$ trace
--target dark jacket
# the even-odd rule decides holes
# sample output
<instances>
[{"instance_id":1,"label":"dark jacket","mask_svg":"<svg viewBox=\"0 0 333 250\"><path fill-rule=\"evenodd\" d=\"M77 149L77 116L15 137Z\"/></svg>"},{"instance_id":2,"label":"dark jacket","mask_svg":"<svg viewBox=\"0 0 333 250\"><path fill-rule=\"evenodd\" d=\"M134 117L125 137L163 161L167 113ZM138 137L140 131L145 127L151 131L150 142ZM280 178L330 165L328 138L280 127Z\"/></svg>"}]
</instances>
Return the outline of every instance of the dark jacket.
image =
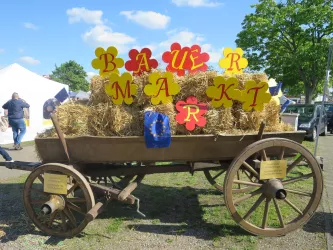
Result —
<instances>
[{"instance_id":1,"label":"dark jacket","mask_svg":"<svg viewBox=\"0 0 333 250\"><path fill-rule=\"evenodd\" d=\"M18 100L14 99L13 101L13 99L9 101L2 106L3 109L7 109L8 111L8 119L23 119L24 117L23 107L24 108L29 108L30 106L29 104L19 99Z\"/></svg>"}]
</instances>

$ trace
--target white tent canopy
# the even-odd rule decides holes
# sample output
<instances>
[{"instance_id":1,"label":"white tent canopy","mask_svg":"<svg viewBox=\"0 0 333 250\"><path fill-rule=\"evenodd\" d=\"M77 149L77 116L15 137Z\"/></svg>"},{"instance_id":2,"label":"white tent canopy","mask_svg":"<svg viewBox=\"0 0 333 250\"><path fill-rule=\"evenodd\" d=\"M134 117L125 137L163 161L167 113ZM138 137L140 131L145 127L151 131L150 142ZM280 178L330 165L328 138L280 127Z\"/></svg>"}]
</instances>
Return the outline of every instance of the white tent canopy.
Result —
<instances>
[{"instance_id":1,"label":"white tent canopy","mask_svg":"<svg viewBox=\"0 0 333 250\"><path fill-rule=\"evenodd\" d=\"M34 139L37 133L42 131L46 128L43 124L43 105L46 100L55 96L64 86L68 92L68 86L48 79L30 71L15 63L0 70L0 111L2 116L4 114L4 110L2 109L2 105L11 99L12 92L17 92L21 98L31 105L29 110L30 114L29 126L27 128L27 132L24 138L25 141ZM13 143L11 128L4 132L0 132L0 144Z\"/></svg>"}]
</instances>

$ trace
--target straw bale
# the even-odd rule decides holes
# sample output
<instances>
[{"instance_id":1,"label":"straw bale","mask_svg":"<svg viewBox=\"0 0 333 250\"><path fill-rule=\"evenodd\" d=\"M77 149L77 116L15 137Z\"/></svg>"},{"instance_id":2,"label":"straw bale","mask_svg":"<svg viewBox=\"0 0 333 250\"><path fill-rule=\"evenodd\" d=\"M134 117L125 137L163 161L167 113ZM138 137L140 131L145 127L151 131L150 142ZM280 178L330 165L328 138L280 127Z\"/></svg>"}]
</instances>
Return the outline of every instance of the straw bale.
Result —
<instances>
[{"instance_id":1,"label":"straw bale","mask_svg":"<svg viewBox=\"0 0 333 250\"><path fill-rule=\"evenodd\" d=\"M90 107L90 112L88 118L88 127L90 135L101 136L136 136L143 135L143 119L142 115L140 111L137 107L133 106L121 105L115 105L108 103L101 103Z\"/></svg>"},{"instance_id":2,"label":"straw bale","mask_svg":"<svg viewBox=\"0 0 333 250\"><path fill-rule=\"evenodd\" d=\"M234 118L233 116L230 108L227 109L222 107L222 108L215 109L211 107L205 115L206 119L207 119L207 123L203 129L204 134L222 134L226 132L227 131L232 129L234 125Z\"/></svg>"},{"instance_id":3,"label":"straw bale","mask_svg":"<svg viewBox=\"0 0 333 250\"><path fill-rule=\"evenodd\" d=\"M64 134L67 135L73 136L80 135L84 135L88 133L88 127L87 127L89 111L89 107L80 104L70 103L70 102L65 104L58 107L56 112L60 125L60 127Z\"/></svg>"},{"instance_id":4,"label":"straw bale","mask_svg":"<svg viewBox=\"0 0 333 250\"><path fill-rule=\"evenodd\" d=\"M106 78L101 78L103 77L96 75L98 76L94 76L91 80L90 89L91 92L89 104L94 105L96 105L100 103L111 103L112 101L110 97L106 94L104 86L106 84L110 81L109 80L106 76Z\"/></svg>"},{"instance_id":5,"label":"straw bale","mask_svg":"<svg viewBox=\"0 0 333 250\"><path fill-rule=\"evenodd\" d=\"M182 77L179 77L175 76L175 81L179 84L180 88L180 92L174 97L174 101L175 103L181 100L185 101L187 97L191 96L195 96L198 100L200 102L209 102L210 98L206 96L206 90L208 86L212 86L214 78L218 74L214 71L211 71L207 72L200 72L196 74L189 74Z\"/></svg>"}]
</instances>

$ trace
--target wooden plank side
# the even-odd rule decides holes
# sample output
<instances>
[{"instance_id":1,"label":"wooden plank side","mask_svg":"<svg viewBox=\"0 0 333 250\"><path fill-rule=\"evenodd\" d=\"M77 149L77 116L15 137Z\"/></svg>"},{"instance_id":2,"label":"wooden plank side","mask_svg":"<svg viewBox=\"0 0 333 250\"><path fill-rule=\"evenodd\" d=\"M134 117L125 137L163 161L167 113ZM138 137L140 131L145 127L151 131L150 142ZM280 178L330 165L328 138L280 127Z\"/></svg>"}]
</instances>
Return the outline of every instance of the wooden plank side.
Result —
<instances>
[{"instance_id":1,"label":"wooden plank side","mask_svg":"<svg viewBox=\"0 0 333 250\"><path fill-rule=\"evenodd\" d=\"M87 136L66 138L69 154L73 162L95 163L141 161L146 162L169 161L197 161L220 160L230 160L237 156L246 146L256 141L257 134L250 134L246 135L228 135L220 136L208 135L186 136L176 136L172 137L171 147L167 148L148 149L145 144L144 137L97 137ZM36 145L40 155L44 162L66 162L67 160L58 138L47 138L45 139L36 139ZM283 133L264 133L263 138L277 137L290 139L301 143L305 137L303 132L287 132Z\"/></svg>"}]
</instances>

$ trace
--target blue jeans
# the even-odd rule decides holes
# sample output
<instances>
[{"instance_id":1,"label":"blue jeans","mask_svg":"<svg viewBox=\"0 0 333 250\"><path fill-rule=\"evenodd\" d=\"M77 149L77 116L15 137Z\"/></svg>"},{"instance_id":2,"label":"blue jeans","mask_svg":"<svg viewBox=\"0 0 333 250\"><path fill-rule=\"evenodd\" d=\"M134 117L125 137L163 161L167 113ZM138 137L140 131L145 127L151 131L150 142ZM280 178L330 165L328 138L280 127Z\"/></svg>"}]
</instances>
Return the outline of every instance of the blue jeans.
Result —
<instances>
[{"instance_id":1,"label":"blue jeans","mask_svg":"<svg viewBox=\"0 0 333 250\"><path fill-rule=\"evenodd\" d=\"M0 148L0 155L7 161L11 161L12 159L8 153L1 147Z\"/></svg>"},{"instance_id":2,"label":"blue jeans","mask_svg":"<svg viewBox=\"0 0 333 250\"><path fill-rule=\"evenodd\" d=\"M26 132L26 126L24 120L25 119L9 119L9 123L12 128L13 134L14 145L17 145L21 143L22 139Z\"/></svg>"}]
</instances>

